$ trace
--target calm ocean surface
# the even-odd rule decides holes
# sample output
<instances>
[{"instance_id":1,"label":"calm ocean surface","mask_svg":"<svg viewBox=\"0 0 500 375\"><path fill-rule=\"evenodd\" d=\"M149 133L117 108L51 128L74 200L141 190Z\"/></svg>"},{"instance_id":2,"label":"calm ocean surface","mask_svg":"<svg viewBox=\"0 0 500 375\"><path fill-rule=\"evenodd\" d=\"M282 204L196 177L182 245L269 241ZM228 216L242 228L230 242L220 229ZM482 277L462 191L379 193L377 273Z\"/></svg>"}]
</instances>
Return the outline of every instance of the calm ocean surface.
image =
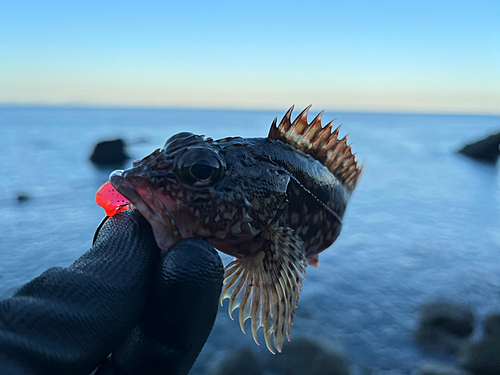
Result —
<instances>
[{"instance_id":1,"label":"calm ocean surface","mask_svg":"<svg viewBox=\"0 0 500 375\"><path fill-rule=\"evenodd\" d=\"M492 310L500 311L500 179L497 167L472 161L453 153L464 143L500 130L500 117L374 114L350 113L325 113L323 120L339 119L337 124L342 124L341 136L348 134L358 158L365 161L365 171L348 207L342 234L335 244L320 256L321 268L309 268L292 332L293 337L307 336L319 339L343 350L355 365L408 374L422 359L437 358L414 345L411 334L416 322L416 312L419 305L428 300L448 300L472 306L479 319ZM96 141L121 137L127 141L133 159L141 158L162 145L173 134L184 131L220 138L228 136L265 137L274 117L281 117L285 111L248 111L0 108L0 275L0 298L6 298L21 285L52 266L67 266L89 248L96 227L103 217L103 212L94 202L95 193L111 172L96 170L87 160ZM229 320L226 306L220 310L214 330L192 373L203 373L215 365L236 347L248 346L266 356L265 349L254 344L251 335L243 335L236 321ZM30 201L18 203L15 197L22 192L30 197ZM311 119L322 108L312 108Z\"/></svg>"}]
</instances>

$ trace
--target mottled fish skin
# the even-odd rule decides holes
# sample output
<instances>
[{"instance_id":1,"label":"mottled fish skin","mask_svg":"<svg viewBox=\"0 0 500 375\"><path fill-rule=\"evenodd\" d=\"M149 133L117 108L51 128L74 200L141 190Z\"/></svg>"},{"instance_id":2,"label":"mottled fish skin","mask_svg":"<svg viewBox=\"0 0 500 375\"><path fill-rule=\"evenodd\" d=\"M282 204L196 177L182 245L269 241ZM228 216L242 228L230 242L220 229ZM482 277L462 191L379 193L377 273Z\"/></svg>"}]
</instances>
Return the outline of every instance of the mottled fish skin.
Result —
<instances>
[{"instance_id":1,"label":"mottled fish skin","mask_svg":"<svg viewBox=\"0 0 500 375\"><path fill-rule=\"evenodd\" d=\"M250 244L242 246L245 242L252 239L274 220L274 225L291 227L302 240L306 256L315 255L329 247L339 235L349 195L347 189L320 163L308 155L282 142L261 138L228 138L217 141L190 134L184 146L188 148L170 150L168 147L158 151L138 162L134 163L134 167L120 175L131 189L155 192L161 199L181 233L181 238L198 237L205 238L220 250L237 257L248 255L255 251ZM178 182L174 169L174 161L177 154L194 148L216 153L223 161L226 167L224 178L215 186L201 190L191 190ZM112 178L112 183L127 197L126 193ZM158 210L162 209L158 202Z\"/></svg>"},{"instance_id":2,"label":"mottled fish skin","mask_svg":"<svg viewBox=\"0 0 500 375\"><path fill-rule=\"evenodd\" d=\"M225 156L226 164L232 166L231 172L244 188L244 192L249 203L246 207L247 212L254 220L252 226L261 230L273 220L273 225L291 227L302 240L306 256L311 256L319 253L329 247L339 235L342 224L342 218L346 208L349 195L347 189L320 163L308 155L282 142L261 138L244 139L240 138L232 138L217 143L221 147L219 152ZM258 188L267 180L287 183L286 192L282 194L280 189L274 193L268 189ZM244 247L238 246L230 250L232 255L242 256L249 255Z\"/></svg>"},{"instance_id":3,"label":"mottled fish skin","mask_svg":"<svg viewBox=\"0 0 500 375\"><path fill-rule=\"evenodd\" d=\"M337 140L338 129L331 133L331 123L322 128L320 113L311 124L307 123L307 107L292 124L290 120L292 107L277 128L275 119L268 138L227 138L216 140L188 133L180 133L170 138L163 147L137 162L127 171L116 171L109 177L113 186L136 206L151 224L159 247L166 251L174 243L184 238L195 237L204 238L219 250L238 258L226 268L225 285L221 299L230 298L229 310L230 314L240 306L239 320L243 331L245 319L252 318L252 335L257 343L257 328L263 327L267 347L274 352L270 337L274 334L274 347L280 352L285 335L290 339L290 328L305 272L305 258L313 265L318 263L317 254L329 247L339 236L346 207L361 171L344 139Z\"/></svg>"}]
</instances>

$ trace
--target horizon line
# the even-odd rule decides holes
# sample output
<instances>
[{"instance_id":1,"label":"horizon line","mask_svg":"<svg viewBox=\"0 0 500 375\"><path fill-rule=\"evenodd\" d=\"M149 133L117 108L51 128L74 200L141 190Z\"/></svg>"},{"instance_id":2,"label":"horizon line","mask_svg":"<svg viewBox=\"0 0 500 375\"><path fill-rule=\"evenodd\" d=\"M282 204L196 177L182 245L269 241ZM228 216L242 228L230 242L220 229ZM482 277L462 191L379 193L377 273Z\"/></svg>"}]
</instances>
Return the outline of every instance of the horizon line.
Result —
<instances>
[{"instance_id":1,"label":"horizon line","mask_svg":"<svg viewBox=\"0 0 500 375\"><path fill-rule=\"evenodd\" d=\"M182 110L215 111L256 111L269 112L282 111L283 109L252 106L244 107L230 106L226 107L220 106L201 106L194 105L190 106L174 105L145 105L107 104L81 103L30 103L0 102L0 109L65 109L69 110L74 109L85 109L92 110L97 109L108 110ZM430 110L415 111L402 109L398 110L383 109L379 110L369 109L353 109L331 108L323 107L322 110L329 112L369 114L413 115L459 116L471 116L500 117L500 109L496 112L477 112L473 111L461 112ZM292 105L284 110L288 110ZM296 106L295 110L299 110Z\"/></svg>"}]
</instances>

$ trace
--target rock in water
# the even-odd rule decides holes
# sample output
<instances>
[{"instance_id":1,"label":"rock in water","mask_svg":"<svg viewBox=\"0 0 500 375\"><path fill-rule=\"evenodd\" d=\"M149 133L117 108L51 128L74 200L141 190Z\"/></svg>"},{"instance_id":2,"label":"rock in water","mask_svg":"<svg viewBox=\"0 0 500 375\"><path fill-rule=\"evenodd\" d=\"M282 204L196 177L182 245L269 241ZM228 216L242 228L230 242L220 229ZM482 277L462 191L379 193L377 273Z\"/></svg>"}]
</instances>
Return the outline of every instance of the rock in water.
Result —
<instances>
[{"instance_id":1,"label":"rock in water","mask_svg":"<svg viewBox=\"0 0 500 375\"><path fill-rule=\"evenodd\" d=\"M484 322L484 332L485 336L496 339L500 341L500 313L496 312L498 313L490 313L486 318Z\"/></svg>"},{"instance_id":2,"label":"rock in water","mask_svg":"<svg viewBox=\"0 0 500 375\"><path fill-rule=\"evenodd\" d=\"M21 193L22 194L18 194L16 198L17 202L21 203L24 202L28 201L30 199L29 195Z\"/></svg>"},{"instance_id":3,"label":"rock in water","mask_svg":"<svg viewBox=\"0 0 500 375\"><path fill-rule=\"evenodd\" d=\"M478 341L468 343L461 348L458 360L460 365L464 368L476 374L500 374L500 313L491 313L486 318L483 325L484 327L484 337Z\"/></svg>"},{"instance_id":4,"label":"rock in water","mask_svg":"<svg viewBox=\"0 0 500 375\"><path fill-rule=\"evenodd\" d=\"M464 368L476 374L500 374L500 340L487 337L479 341L468 343L462 347L458 359L459 364Z\"/></svg>"},{"instance_id":5,"label":"rock in water","mask_svg":"<svg viewBox=\"0 0 500 375\"><path fill-rule=\"evenodd\" d=\"M269 367L275 374L282 375L350 375L349 368L350 362L342 352L325 348L324 346L315 341L303 338L292 342L284 348L282 353L269 358Z\"/></svg>"},{"instance_id":6,"label":"rock in water","mask_svg":"<svg viewBox=\"0 0 500 375\"><path fill-rule=\"evenodd\" d=\"M458 152L472 158L488 162L495 163L500 155L500 133L491 135L486 138L476 142L466 145L461 149Z\"/></svg>"},{"instance_id":7,"label":"rock in water","mask_svg":"<svg viewBox=\"0 0 500 375\"><path fill-rule=\"evenodd\" d=\"M121 166L129 157L125 150L126 146L125 142L121 139L116 139L114 140L104 141L97 143L91 156L90 159L94 164L101 167L110 166Z\"/></svg>"},{"instance_id":8,"label":"rock in water","mask_svg":"<svg viewBox=\"0 0 500 375\"><path fill-rule=\"evenodd\" d=\"M259 361L257 357L251 349L247 348L240 348L231 353L224 361L223 360L213 374L214 375L261 375L262 373L260 368Z\"/></svg>"},{"instance_id":9,"label":"rock in water","mask_svg":"<svg viewBox=\"0 0 500 375\"><path fill-rule=\"evenodd\" d=\"M472 310L468 307L446 302L431 302L423 305L420 309L420 315L417 330L413 333L418 344L427 349L443 351L447 353L457 353L464 340L472 333L474 326L474 316Z\"/></svg>"}]
</instances>

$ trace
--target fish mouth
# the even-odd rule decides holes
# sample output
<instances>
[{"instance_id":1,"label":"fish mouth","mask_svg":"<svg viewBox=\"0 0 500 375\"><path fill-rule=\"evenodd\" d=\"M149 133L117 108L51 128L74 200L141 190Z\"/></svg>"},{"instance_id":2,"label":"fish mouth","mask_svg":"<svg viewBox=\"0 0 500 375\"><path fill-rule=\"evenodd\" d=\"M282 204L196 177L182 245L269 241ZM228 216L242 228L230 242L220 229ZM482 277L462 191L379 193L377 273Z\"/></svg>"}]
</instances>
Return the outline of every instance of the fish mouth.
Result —
<instances>
[{"instance_id":1,"label":"fish mouth","mask_svg":"<svg viewBox=\"0 0 500 375\"><path fill-rule=\"evenodd\" d=\"M166 251L175 243L181 240L180 234L170 213L161 200L156 192L147 180L134 174L129 173L130 171L117 170L112 172L109 178L110 182L117 191L124 196L133 204L152 226L153 231L157 244L162 250Z\"/></svg>"}]
</instances>

